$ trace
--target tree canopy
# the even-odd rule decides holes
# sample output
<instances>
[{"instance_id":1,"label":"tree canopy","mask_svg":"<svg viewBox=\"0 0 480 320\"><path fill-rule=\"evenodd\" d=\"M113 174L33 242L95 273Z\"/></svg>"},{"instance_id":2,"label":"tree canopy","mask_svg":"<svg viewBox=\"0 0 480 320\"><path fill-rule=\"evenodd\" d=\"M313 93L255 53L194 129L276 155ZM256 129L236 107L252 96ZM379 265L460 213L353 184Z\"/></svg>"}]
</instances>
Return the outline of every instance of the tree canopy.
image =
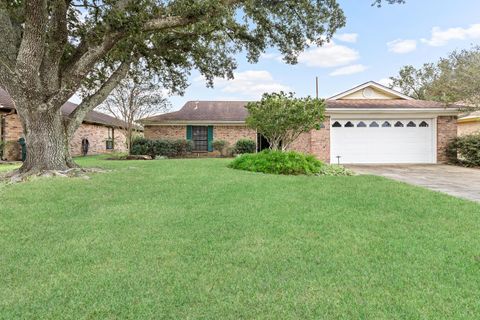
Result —
<instances>
[{"instance_id":1,"label":"tree canopy","mask_svg":"<svg viewBox=\"0 0 480 320\"><path fill-rule=\"evenodd\" d=\"M410 65L403 67L399 72L398 76L391 77L392 82L390 86L400 88L402 92L416 99L437 101L447 103L461 103L473 107L480 107L480 47L474 47L468 50L453 51L449 56L434 63L427 63L420 67L416 68Z\"/></svg>"},{"instance_id":2,"label":"tree canopy","mask_svg":"<svg viewBox=\"0 0 480 320\"><path fill-rule=\"evenodd\" d=\"M281 91L280 93L264 94L261 101L249 103L246 107L249 113L246 122L248 126L254 129L265 137L273 150L285 150L303 133L309 132L313 129L320 129L324 116L325 105L323 100L318 99L314 99L310 97L304 98L295 98L292 93L287 94Z\"/></svg>"}]
</instances>

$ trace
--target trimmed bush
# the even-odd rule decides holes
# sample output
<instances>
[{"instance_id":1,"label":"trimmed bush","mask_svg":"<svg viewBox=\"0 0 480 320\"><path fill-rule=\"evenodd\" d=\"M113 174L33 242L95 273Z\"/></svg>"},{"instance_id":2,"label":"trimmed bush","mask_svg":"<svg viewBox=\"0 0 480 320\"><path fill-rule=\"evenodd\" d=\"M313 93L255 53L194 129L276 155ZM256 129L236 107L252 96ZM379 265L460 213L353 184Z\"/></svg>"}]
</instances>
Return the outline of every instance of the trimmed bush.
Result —
<instances>
[{"instance_id":1,"label":"trimmed bush","mask_svg":"<svg viewBox=\"0 0 480 320\"><path fill-rule=\"evenodd\" d=\"M474 134L458 137L452 140L449 144L447 150L447 156L450 162L454 164L458 164L469 167L473 167L480 166L480 132Z\"/></svg>"},{"instance_id":2,"label":"trimmed bush","mask_svg":"<svg viewBox=\"0 0 480 320\"><path fill-rule=\"evenodd\" d=\"M3 152L5 144L3 141L0 141L0 161L3 157Z\"/></svg>"},{"instance_id":3,"label":"trimmed bush","mask_svg":"<svg viewBox=\"0 0 480 320\"><path fill-rule=\"evenodd\" d=\"M250 139L241 139L236 142L236 143L233 150L235 154L243 154L254 153L256 150L256 142Z\"/></svg>"},{"instance_id":4,"label":"trimmed bush","mask_svg":"<svg viewBox=\"0 0 480 320\"><path fill-rule=\"evenodd\" d=\"M188 140L151 140L143 138L137 138L132 142L131 153L133 155L148 155L155 159L156 156L173 157L180 157L184 156L192 151L193 147L193 143Z\"/></svg>"},{"instance_id":5,"label":"trimmed bush","mask_svg":"<svg viewBox=\"0 0 480 320\"><path fill-rule=\"evenodd\" d=\"M213 149L219 152L221 156L224 156L225 149L227 148L228 144L228 142L224 140L214 140L212 143L212 145Z\"/></svg>"},{"instance_id":6,"label":"trimmed bush","mask_svg":"<svg viewBox=\"0 0 480 320\"><path fill-rule=\"evenodd\" d=\"M292 175L314 175L337 176L349 176L354 175L353 172L339 165L331 165L325 164L317 159L313 156L292 151L288 152L266 150L259 153L253 154L245 154L240 156L230 163L229 167L235 169L271 174Z\"/></svg>"}]
</instances>

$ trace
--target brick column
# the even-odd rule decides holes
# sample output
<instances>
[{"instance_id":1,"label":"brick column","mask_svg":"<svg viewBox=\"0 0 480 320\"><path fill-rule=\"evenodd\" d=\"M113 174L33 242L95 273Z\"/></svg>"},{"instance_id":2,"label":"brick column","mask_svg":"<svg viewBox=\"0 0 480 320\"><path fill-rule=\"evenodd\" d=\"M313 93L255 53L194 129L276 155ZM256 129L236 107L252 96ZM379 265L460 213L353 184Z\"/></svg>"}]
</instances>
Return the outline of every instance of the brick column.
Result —
<instances>
[{"instance_id":1,"label":"brick column","mask_svg":"<svg viewBox=\"0 0 480 320\"><path fill-rule=\"evenodd\" d=\"M310 146L311 144L311 149L310 153L315 155L318 159L330 164L330 117L326 117L324 121L324 127L319 130L311 130L311 139Z\"/></svg>"},{"instance_id":2,"label":"brick column","mask_svg":"<svg viewBox=\"0 0 480 320\"><path fill-rule=\"evenodd\" d=\"M457 116L439 116L437 119L437 163L446 163L448 160L446 154L448 144L451 140L457 136Z\"/></svg>"}]
</instances>

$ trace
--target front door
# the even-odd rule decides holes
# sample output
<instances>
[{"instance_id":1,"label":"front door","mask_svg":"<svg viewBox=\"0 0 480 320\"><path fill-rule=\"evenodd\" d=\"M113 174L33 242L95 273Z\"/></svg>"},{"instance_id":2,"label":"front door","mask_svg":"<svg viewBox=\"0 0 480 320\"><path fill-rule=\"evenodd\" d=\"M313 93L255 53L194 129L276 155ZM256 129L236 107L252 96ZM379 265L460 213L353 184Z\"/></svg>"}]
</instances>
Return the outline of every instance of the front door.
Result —
<instances>
[{"instance_id":1,"label":"front door","mask_svg":"<svg viewBox=\"0 0 480 320\"><path fill-rule=\"evenodd\" d=\"M192 140L194 145L193 150L193 151L198 152L208 152L208 127L206 126L192 126Z\"/></svg>"}]
</instances>

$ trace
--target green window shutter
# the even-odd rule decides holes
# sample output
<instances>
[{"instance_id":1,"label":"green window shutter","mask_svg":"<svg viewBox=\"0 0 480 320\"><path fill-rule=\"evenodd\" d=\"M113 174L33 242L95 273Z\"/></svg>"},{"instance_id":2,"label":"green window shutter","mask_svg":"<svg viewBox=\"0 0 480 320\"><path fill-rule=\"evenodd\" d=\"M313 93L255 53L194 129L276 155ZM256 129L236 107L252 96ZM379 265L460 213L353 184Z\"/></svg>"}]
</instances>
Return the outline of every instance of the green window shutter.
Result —
<instances>
[{"instance_id":1,"label":"green window shutter","mask_svg":"<svg viewBox=\"0 0 480 320\"><path fill-rule=\"evenodd\" d=\"M213 151L213 144L212 146L213 138L213 126L208 126L208 151L211 152Z\"/></svg>"},{"instance_id":2,"label":"green window shutter","mask_svg":"<svg viewBox=\"0 0 480 320\"><path fill-rule=\"evenodd\" d=\"M186 140L192 140L192 127L191 125L187 125L186 128Z\"/></svg>"}]
</instances>

